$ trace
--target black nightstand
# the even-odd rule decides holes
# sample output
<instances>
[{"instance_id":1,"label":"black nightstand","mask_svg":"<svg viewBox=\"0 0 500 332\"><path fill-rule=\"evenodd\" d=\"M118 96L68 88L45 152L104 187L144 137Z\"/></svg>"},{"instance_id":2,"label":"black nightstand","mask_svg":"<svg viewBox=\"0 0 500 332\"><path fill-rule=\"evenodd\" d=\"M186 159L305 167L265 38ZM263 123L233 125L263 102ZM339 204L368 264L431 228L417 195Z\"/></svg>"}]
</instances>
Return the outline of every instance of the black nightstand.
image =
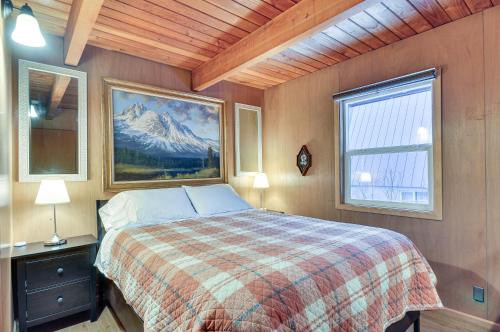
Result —
<instances>
[{"instance_id":1,"label":"black nightstand","mask_svg":"<svg viewBox=\"0 0 500 332\"><path fill-rule=\"evenodd\" d=\"M89 235L67 238L67 244L55 247L44 247L43 242L29 243L25 247L13 248L11 258L12 262L14 307L15 316L18 320L20 332L27 331L27 328L80 312L89 310L91 322L97 319L96 302L96 272L93 264L95 260L97 245L96 237Z\"/></svg>"}]
</instances>

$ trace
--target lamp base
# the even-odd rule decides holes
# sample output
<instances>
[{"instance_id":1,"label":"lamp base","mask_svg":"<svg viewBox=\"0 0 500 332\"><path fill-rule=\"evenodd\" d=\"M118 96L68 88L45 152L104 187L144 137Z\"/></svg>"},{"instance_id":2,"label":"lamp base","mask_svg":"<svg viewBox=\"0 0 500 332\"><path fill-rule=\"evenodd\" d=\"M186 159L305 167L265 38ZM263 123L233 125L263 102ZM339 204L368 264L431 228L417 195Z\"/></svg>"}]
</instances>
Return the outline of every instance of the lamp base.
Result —
<instances>
[{"instance_id":1,"label":"lamp base","mask_svg":"<svg viewBox=\"0 0 500 332\"><path fill-rule=\"evenodd\" d=\"M44 246L57 246L62 245L67 243L67 241L66 239L62 239L57 235L59 234L54 234L51 240L45 241L44 242Z\"/></svg>"},{"instance_id":2,"label":"lamp base","mask_svg":"<svg viewBox=\"0 0 500 332\"><path fill-rule=\"evenodd\" d=\"M67 240L66 239L62 239L57 242L48 241L44 241L44 246L57 246L62 245L67 243Z\"/></svg>"}]
</instances>

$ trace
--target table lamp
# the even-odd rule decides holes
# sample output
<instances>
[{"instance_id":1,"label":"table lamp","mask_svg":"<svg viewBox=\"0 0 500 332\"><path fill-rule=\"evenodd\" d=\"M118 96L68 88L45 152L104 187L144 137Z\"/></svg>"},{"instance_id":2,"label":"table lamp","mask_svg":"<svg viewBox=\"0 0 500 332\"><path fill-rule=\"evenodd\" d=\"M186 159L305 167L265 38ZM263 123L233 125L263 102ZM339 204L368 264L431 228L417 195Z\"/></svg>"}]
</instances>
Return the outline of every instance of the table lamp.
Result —
<instances>
[{"instance_id":1,"label":"table lamp","mask_svg":"<svg viewBox=\"0 0 500 332\"><path fill-rule=\"evenodd\" d=\"M54 233L52 237L49 241L45 241L44 244L46 246L55 246L67 243L66 239L61 239L57 233L56 214L56 204L70 203L70 199L68 194L64 180L42 180L41 182L35 202L35 204L40 205L45 205L52 204L53 208L53 213Z\"/></svg>"},{"instance_id":2,"label":"table lamp","mask_svg":"<svg viewBox=\"0 0 500 332\"><path fill-rule=\"evenodd\" d=\"M254 178L253 187L253 188L258 189L260 189L260 208L261 210L265 210L263 206L264 204L264 193L265 189L269 188L269 184L267 176L265 173L257 173Z\"/></svg>"}]
</instances>

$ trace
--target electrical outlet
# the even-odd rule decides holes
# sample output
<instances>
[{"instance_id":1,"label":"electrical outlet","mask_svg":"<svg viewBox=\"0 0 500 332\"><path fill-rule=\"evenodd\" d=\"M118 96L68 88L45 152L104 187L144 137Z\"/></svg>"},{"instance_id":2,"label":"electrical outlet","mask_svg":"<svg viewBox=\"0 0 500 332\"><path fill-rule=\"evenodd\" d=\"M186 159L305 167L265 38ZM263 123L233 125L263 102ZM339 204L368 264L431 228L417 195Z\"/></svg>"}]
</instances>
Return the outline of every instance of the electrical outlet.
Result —
<instances>
[{"instance_id":1,"label":"electrical outlet","mask_svg":"<svg viewBox=\"0 0 500 332\"><path fill-rule=\"evenodd\" d=\"M484 303L484 288L477 286L473 286L473 300L475 300L477 302Z\"/></svg>"}]
</instances>

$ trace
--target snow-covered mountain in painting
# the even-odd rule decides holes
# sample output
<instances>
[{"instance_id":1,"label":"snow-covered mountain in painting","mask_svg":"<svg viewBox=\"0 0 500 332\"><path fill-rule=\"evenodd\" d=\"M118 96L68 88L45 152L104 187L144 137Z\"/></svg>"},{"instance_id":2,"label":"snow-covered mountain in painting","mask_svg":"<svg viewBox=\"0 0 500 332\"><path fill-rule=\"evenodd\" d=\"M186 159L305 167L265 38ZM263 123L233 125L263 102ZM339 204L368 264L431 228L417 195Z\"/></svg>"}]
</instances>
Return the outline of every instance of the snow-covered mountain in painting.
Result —
<instances>
[{"instance_id":1,"label":"snow-covered mountain in painting","mask_svg":"<svg viewBox=\"0 0 500 332\"><path fill-rule=\"evenodd\" d=\"M148 109L142 103L135 103L114 116L114 129L115 147L124 147L137 150L150 155L155 155L161 157L171 156L182 157L206 157L210 146L214 152L219 152L219 142L209 139L200 137L193 133L191 129L176 120L166 112L158 113Z\"/></svg>"}]
</instances>

